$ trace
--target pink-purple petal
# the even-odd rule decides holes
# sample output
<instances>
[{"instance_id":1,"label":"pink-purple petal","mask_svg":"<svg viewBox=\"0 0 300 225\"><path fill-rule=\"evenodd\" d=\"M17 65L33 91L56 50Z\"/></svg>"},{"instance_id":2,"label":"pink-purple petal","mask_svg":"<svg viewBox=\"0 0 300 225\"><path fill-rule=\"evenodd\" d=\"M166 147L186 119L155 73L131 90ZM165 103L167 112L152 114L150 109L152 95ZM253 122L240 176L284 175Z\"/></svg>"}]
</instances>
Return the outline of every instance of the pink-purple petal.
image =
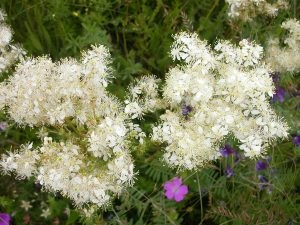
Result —
<instances>
[{"instance_id":1,"label":"pink-purple petal","mask_svg":"<svg viewBox=\"0 0 300 225\"><path fill-rule=\"evenodd\" d=\"M176 194L185 195L188 193L188 187L185 185L181 185L183 186L180 186Z\"/></svg>"},{"instance_id":2,"label":"pink-purple petal","mask_svg":"<svg viewBox=\"0 0 300 225\"><path fill-rule=\"evenodd\" d=\"M172 179L172 182L174 186L179 187L182 183L182 182L181 178L176 177Z\"/></svg>"},{"instance_id":3,"label":"pink-purple petal","mask_svg":"<svg viewBox=\"0 0 300 225\"><path fill-rule=\"evenodd\" d=\"M172 190L167 190L165 194L166 197L171 200L172 199L174 199L174 192L170 191Z\"/></svg>"}]
</instances>

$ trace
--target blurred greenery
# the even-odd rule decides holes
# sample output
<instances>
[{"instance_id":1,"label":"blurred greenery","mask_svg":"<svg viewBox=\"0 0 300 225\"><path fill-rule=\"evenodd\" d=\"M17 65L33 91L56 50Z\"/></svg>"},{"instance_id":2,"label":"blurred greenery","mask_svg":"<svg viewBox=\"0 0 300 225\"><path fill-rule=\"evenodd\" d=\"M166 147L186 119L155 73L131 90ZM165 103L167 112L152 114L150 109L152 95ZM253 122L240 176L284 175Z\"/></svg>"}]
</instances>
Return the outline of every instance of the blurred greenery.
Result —
<instances>
[{"instance_id":1,"label":"blurred greenery","mask_svg":"<svg viewBox=\"0 0 300 225\"><path fill-rule=\"evenodd\" d=\"M234 177L227 178L224 171L227 165L233 165L231 158L220 160L198 172L179 172L167 168L161 161L161 147L149 141L133 150L137 168L139 172L135 186L128 190L109 207L90 218L81 218L81 212L76 211L70 202L59 195L48 194L32 181L20 181L8 176L0 176L0 211L13 215L14 224L130 224L138 225L147 224L204 224L208 225L227 224L237 225L244 224L274 224L285 225L300 224L300 180L299 175L300 149L291 142L292 135L300 134L300 100L300 83L299 74L286 74L281 75L281 85L288 93L283 103L275 102L274 107L277 113L285 118L289 125L291 135L289 139L280 141L269 148L268 153L271 157L270 167L262 174L269 180L270 189L260 190L258 175L255 169L255 161L243 160L234 165ZM300 3L296 0L290 1L290 10L282 11L277 18L256 17L252 22L230 21L227 16L228 7L223 0L49 0L0 0L0 7L8 13L8 22L13 28L15 41L22 44L30 56L38 56L46 54L56 60L62 57L79 57L81 51L88 49L91 44L103 44L109 47L113 58L114 74L116 78L110 86L110 90L119 97L123 97L128 84L135 78L145 74L154 74L162 79L172 63L169 53L173 33L183 30L194 31L212 44L218 39L228 39L237 42L243 38L252 39L264 46L270 36L282 37L285 33L280 27L281 22L290 17L300 18ZM9 128L0 134L0 144L2 153L10 149L17 149L20 144L32 141L38 142L36 130L28 128L20 128L1 114L0 119L9 123ZM178 203L167 200L164 196L162 184L178 174L189 187L189 193L184 201ZM150 122L155 122L160 117L158 113L146 116L144 127L150 133ZM29 201L32 207L28 212L21 207L22 201ZM46 218L41 217L42 209L50 208L51 214ZM233 147L237 143L232 142Z\"/></svg>"}]
</instances>

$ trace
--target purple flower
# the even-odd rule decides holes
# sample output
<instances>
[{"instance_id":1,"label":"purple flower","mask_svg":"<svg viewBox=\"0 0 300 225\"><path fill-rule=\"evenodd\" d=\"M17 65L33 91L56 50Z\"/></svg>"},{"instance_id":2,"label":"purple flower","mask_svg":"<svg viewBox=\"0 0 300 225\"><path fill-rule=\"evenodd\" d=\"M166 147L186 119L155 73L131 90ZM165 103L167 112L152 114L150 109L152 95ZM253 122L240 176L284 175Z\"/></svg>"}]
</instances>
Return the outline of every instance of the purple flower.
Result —
<instances>
[{"instance_id":1,"label":"purple flower","mask_svg":"<svg viewBox=\"0 0 300 225\"><path fill-rule=\"evenodd\" d=\"M6 122L2 121L1 123L0 121L0 132L5 131L7 129L8 125Z\"/></svg>"},{"instance_id":2,"label":"purple flower","mask_svg":"<svg viewBox=\"0 0 300 225\"><path fill-rule=\"evenodd\" d=\"M223 157L227 157L231 155L231 154L235 154L236 153L235 149L233 149L230 145L226 144L223 148L220 149L220 152Z\"/></svg>"},{"instance_id":3,"label":"purple flower","mask_svg":"<svg viewBox=\"0 0 300 225\"><path fill-rule=\"evenodd\" d=\"M234 173L233 169L229 166L227 166L225 171L226 175L226 177L230 178L231 177L235 174Z\"/></svg>"},{"instance_id":4,"label":"purple flower","mask_svg":"<svg viewBox=\"0 0 300 225\"><path fill-rule=\"evenodd\" d=\"M171 200L176 200L174 201L179 202L183 200L185 196L188 192L188 188L187 186L182 184L182 179L178 177L176 177L169 181L168 181L164 184L165 194L166 197Z\"/></svg>"},{"instance_id":5,"label":"purple flower","mask_svg":"<svg viewBox=\"0 0 300 225\"><path fill-rule=\"evenodd\" d=\"M258 178L260 182L259 187L260 190L263 190L267 188L267 190L270 194L272 191L272 186L269 182L267 178L262 175L258 175Z\"/></svg>"},{"instance_id":6,"label":"purple flower","mask_svg":"<svg viewBox=\"0 0 300 225\"><path fill-rule=\"evenodd\" d=\"M275 101L284 102L284 98L286 94L285 90L279 86L278 86L275 91L275 95L274 93L272 101L273 99L274 103Z\"/></svg>"},{"instance_id":7,"label":"purple flower","mask_svg":"<svg viewBox=\"0 0 300 225\"><path fill-rule=\"evenodd\" d=\"M261 160L257 161L257 162L255 167L256 171L264 170L268 168L269 164L266 160Z\"/></svg>"},{"instance_id":8,"label":"purple flower","mask_svg":"<svg viewBox=\"0 0 300 225\"><path fill-rule=\"evenodd\" d=\"M260 191L261 190L265 189L268 185L269 184L267 178L266 178L262 175L258 175L258 178L260 182L259 187Z\"/></svg>"},{"instance_id":9,"label":"purple flower","mask_svg":"<svg viewBox=\"0 0 300 225\"><path fill-rule=\"evenodd\" d=\"M11 218L9 214L4 213L0 213L0 225L9 225L11 220Z\"/></svg>"},{"instance_id":10,"label":"purple flower","mask_svg":"<svg viewBox=\"0 0 300 225\"><path fill-rule=\"evenodd\" d=\"M296 146L300 147L300 135L295 135L297 136L293 137L293 142Z\"/></svg>"},{"instance_id":11,"label":"purple flower","mask_svg":"<svg viewBox=\"0 0 300 225\"><path fill-rule=\"evenodd\" d=\"M185 117L186 116L192 111L192 107L188 105L184 105L182 108L182 113Z\"/></svg>"}]
</instances>

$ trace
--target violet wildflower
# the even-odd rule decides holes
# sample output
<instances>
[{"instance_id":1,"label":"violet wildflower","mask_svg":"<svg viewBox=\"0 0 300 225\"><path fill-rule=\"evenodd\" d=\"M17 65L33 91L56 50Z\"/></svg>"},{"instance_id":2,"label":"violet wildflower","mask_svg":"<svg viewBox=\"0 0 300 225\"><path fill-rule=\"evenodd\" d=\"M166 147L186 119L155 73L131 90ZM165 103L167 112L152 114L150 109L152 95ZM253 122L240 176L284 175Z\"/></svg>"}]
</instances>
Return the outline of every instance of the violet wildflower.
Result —
<instances>
[{"instance_id":1,"label":"violet wildflower","mask_svg":"<svg viewBox=\"0 0 300 225\"><path fill-rule=\"evenodd\" d=\"M230 145L226 144L223 148L220 149L220 152L223 157L227 157L231 155L236 153L235 149L233 149Z\"/></svg>"},{"instance_id":2,"label":"violet wildflower","mask_svg":"<svg viewBox=\"0 0 300 225\"><path fill-rule=\"evenodd\" d=\"M169 181L168 181L164 184L165 194L166 197L171 200L176 200L174 201L179 202L183 200L185 196L188 192L188 188L187 186L182 184L182 179L178 177L176 177Z\"/></svg>"},{"instance_id":3,"label":"violet wildflower","mask_svg":"<svg viewBox=\"0 0 300 225\"><path fill-rule=\"evenodd\" d=\"M225 171L226 175L226 177L230 178L231 177L235 174L234 173L233 169L229 166L227 166Z\"/></svg>"},{"instance_id":4,"label":"violet wildflower","mask_svg":"<svg viewBox=\"0 0 300 225\"><path fill-rule=\"evenodd\" d=\"M296 146L300 147L300 135L295 135L297 136L293 137L293 142Z\"/></svg>"},{"instance_id":5,"label":"violet wildflower","mask_svg":"<svg viewBox=\"0 0 300 225\"><path fill-rule=\"evenodd\" d=\"M5 213L0 213L0 225L9 225L11 220L11 216L9 214Z\"/></svg>"},{"instance_id":6,"label":"violet wildflower","mask_svg":"<svg viewBox=\"0 0 300 225\"><path fill-rule=\"evenodd\" d=\"M257 162L255 167L256 171L264 170L268 168L269 164L268 161L264 160L261 160L257 161Z\"/></svg>"},{"instance_id":7,"label":"violet wildflower","mask_svg":"<svg viewBox=\"0 0 300 225\"><path fill-rule=\"evenodd\" d=\"M267 190L270 194L272 191L272 186L269 182L267 178L262 175L258 175L258 178L260 182L259 185L259 189L262 190L267 189Z\"/></svg>"},{"instance_id":8,"label":"violet wildflower","mask_svg":"<svg viewBox=\"0 0 300 225\"><path fill-rule=\"evenodd\" d=\"M284 102L284 98L286 94L286 92L282 87L278 86L277 85L275 92L273 96L273 99L272 99L275 103L275 101Z\"/></svg>"},{"instance_id":9,"label":"violet wildflower","mask_svg":"<svg viewBox=\"0 0 300 225\"><path fill-rule=\"evenodd\" d=\"M185 117L186 116L192 111L192 107L188 105L184 105L182 108L182 113Z\"/></svg>"},{"instance_id":10,"label":"violet wildflower","mask_svg":"<svg viewBox=\"0 0 300 225\"><path fill-rule=\"evenodd\" d=\"M0 121L0 132L5 131L7 129L8 125L6 122L2 121L1 123Z\"/></svg>"}]
</instances>

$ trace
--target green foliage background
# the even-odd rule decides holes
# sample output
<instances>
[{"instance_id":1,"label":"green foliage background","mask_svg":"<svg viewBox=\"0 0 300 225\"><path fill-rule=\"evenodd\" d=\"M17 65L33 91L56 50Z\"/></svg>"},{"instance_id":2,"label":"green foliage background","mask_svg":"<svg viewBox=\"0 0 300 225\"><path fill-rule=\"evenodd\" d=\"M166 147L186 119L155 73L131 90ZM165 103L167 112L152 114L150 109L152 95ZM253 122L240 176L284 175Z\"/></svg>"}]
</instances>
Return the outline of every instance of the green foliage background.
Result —
<instances>
[{"instance_id":1,"label":"green foliage background","mask_svg":"<svg viewBox=\"0 0 300 225\"><path fill-rule=\"evenodd\" d=\"M73 209L71 203L58 195L47 194L32 181L20 181L8 176L0 176L0 211L13 214L14 224L26 224L26 217L30 217L30 224L54 224L59 218L60 224L127 224L137 225L148 224L213 224L230 224L234 225L247 224L277 224L282 225L300 224L300 182L299 175L300 149L293 144L291 138L274 144L268 151L271 158L270 168L264 173L272 185L272 192L260 191L258 187L259 183L255 169L255 161L243 160L234 167L235 177L227 178L224 174L224 168L233 162L231 158L220 160L197 172L178 172L167 168L161 161L161 147L149 140L143 145L132 150L139 173L134 187L128 190L107 209L88 219L80 217L80 212ZM300 19L300 2L296 0L290 1L290 10L281 11L277 18L256 17L252 22L230 21L227 16L227 5L221 0L56 0L1 0L0 5L8 13L8 22L13 28L15 41L21 43L31 56L37 56L48 54L54 59L65 57L78 57L81 51L87 49L92 44L100 43L109 46L113 59L114 74L116 78L109 89L122 99L129 83L135 78L145 74L154 74L163 79L166 72L173 64L168 54L172 40L172 35L179 31L186 30L197 32L202 39L207 39L212 45L218 39L229 39L236 43L245 37L264 45L270 36L282 37L286 32L279 27L284 19L294 17ZM291 136L300 134L300 101L299 74L287 74L281 75L281 86L289 92L284 103L273 103L277 113L285 118L289 124ZM37 141L36 131L28 128L20 129L10 120L10 128L0 134L0 144L2 153L10 149L16 149L20 144L30 141ZM189 193L183 202L177 203L165 199L162 184L175 176L181 176L189 188ZM149 134L151 130L149 124L158 121L159 112L146 116L144 127ZM27 213L20 206L22 200L31 201L32 207ZM46 220L40 216L44 205L50 208L51 214ZM66 207L70 207L70 214L66 215L64 211ZM7 120L3 114L0 120ZM234 140L227 140L234 146Z\"/></svg>"}]
</instances>

